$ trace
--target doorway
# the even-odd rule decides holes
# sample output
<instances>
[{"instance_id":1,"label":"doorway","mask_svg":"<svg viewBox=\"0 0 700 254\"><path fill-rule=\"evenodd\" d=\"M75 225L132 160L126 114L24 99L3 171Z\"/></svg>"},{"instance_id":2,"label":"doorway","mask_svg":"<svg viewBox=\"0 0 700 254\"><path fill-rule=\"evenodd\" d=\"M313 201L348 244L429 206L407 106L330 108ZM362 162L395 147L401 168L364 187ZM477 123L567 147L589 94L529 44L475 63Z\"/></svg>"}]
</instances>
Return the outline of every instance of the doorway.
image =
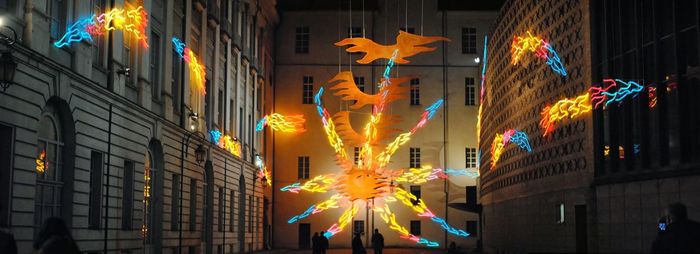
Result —
<instances>
[{"instance_id":1,"label":"doorway","mask_svg":"<svg viewBox=\"0 0 700 254\"><path fill-rule=\"evenodd\" d=\"M298 234L299 240L299 249L308 249L310 248L311 234L310 224L308 223L300 223L299 226L299 230Z\"/></svg>"},{"instance_id":2,"label":"doorway","mask_svg":"<svg viewBox=\"0 0 700 254\"><path fill-rule=\"evenodd\" d=\"M575 219L576 241L576 253L587 253L587 216L586 205L575 205Z\"/></svg>"}]
</instances>

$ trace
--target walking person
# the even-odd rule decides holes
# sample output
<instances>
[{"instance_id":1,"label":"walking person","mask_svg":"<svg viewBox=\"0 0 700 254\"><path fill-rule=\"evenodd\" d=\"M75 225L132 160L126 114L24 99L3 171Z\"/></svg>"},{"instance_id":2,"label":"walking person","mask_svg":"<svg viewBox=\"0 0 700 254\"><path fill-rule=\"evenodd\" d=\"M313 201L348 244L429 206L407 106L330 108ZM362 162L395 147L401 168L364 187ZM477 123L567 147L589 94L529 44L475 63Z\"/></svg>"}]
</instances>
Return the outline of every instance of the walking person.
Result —
<instances>
[{"instance_id":1,"label":"walking person","mask_svg":"<svg viewBox=\"0 0 700 254\"><path fill-rule=\"evenodd\" d=\"M384 240L383 235L379 233L378 229L375 229L371 240L372 242L372 246L374 250L374 254L382 254L382 253L384 246Z\"/></svg>"},{"instance_id":2,"label":"walking person","mask_svg":"<svg viewBox=\"0 0 700 254\"><path fill-rule=\"evenodd\" d=\"M321 240L318 232L315 232L312 238L312 253L315 254L320 254L320 244Z\"/></svg>"},{"instance_id":3,"label":"walking person","mask_svg":"<svg viewBox=\"0 0 700 254\"><path fill-rule=\"evenodd\" d=\"M56 253L71 254L78 254L81 252L73 239L68 228L63 220L57 217L51 217L46 220L42 226L38 236L33 245L35 253L40 254L52 254Z\"/></svg>"},{"instance_id":4,"label":"walking person","mask_svg":"<svg viewBox=\"0 0 700 254\"><path fill-rule=\"evenodd\" d=\"M659 221L659 234L653 243L651 253L700 253L700 223L688 219L686 206L680 203L675 203L668 206L666 212L666 216Z\"/></svg>"},{"instance_id":5,"label":"walking person","mask_svg":"<svg viewBox=\"0 0 700 254\"><path fill-rule=\"evenodd\" d=\"M329 247L329 241L327 237L325 235L325 231L321 231L319 238L320 240L320 252L321 254L325 254L327 250Z\"/></svg>"},{"instance_id":6,"label":"walking person","mask_svg":"<svg viewBox=\"0 0 700 254\"><path fill-rule=\"evenodd\" d=\"M359 233L356 233L353 239L352 240L352 254L364 254L366 253L366 249L364 247Z\"/></svg>"}]
</instances>

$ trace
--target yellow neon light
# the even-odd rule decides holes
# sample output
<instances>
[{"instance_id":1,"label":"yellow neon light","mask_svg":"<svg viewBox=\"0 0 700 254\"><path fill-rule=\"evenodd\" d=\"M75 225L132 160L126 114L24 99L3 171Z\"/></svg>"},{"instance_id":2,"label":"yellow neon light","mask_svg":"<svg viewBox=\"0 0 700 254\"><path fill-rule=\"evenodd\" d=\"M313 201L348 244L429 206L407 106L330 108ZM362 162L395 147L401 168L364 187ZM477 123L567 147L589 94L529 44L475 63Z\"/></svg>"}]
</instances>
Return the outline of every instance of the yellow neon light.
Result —
<instances>
[{"instance_id":1,"label":"yellow neon light","mask_svg":"<svg viewBox=\"0 0 700 254\"><path fill-rule=\"evenodd\" d=\"M545 137L554 130L554 124L562 120L567 117L570 118L574 118L580 116L585 113L591 111L592 107L591 101L589 92L572 99L565 98L556 102L554 105L545 107L540 113L542 117L540 123L540 127L544 130L543 137Z\"/></svg>"}]
</instances>

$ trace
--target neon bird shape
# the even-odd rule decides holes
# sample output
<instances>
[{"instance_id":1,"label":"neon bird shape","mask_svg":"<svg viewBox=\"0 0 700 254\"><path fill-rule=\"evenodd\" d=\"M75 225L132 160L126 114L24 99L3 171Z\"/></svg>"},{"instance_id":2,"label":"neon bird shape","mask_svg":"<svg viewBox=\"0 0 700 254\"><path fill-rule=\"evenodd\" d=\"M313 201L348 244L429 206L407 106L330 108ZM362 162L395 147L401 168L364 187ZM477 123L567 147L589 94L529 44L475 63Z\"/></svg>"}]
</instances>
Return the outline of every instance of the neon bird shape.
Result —
<instances>
[{"instance_id":1,"label":"neon bird shape","mask_svg":"<svg viewBox=\"0 0 700 254\"><path fill-rule=\"evenodd\" d=\"M522 149L531 152L532 150L527 134L523 131L519 131L514 129L508 129L502 134L496 134L492 143L491 150L491 161L492 169L495 168L501 156L504 151L507 144L512 143L517 145Z\"/></svg>"},{"instance_id":2,"label":"neon bird shape","mask_svg":"<svg viewBox=\"0 0 700 254\"><path fill-rule=\"evenodd\" d=\"M480 95L480 101L479 105L477 118L476 129L477 147L479 147L477 150L477 157L476 164L477 168L481 167L480 166L480 158L481 150L480 152L481 135L480 137L481 131L481 125L483 109L484 105L485 89L485 77L487 61L487 51L488 37L486 36L484 37L483 58L481 74Z\"/></svg>"},{"instance_id":3,"label":"neon bird shape","mask_svg":"<svg viewBox=\"0 0 700 254\"><path fill-rule=\"evenodd\" d=\"M265 126L269 126L272 130L284 132L289 133L298 133L306 131L304 126L305 120L303 115L295 115L287 116L277 113L272 113L261 118L256 125L256 132L259 132L263 130Z\"/></svg>"},{"instance_id":4,"label":"neon bird shape","mask_svg":"<svg viewBox=\"0 0 700 254\"><path fill-rule=\"evenodd\" d=\"M209 131L210 141L215 144L219 147L223 149L240 158L241 156L241 147L240 143L236 138L232 138L228 135L222 134L218 129L214 129Z\"/></svg>"},{"instance_id":5,"label":"neon bird shape","mask_svg":"<svg viewBox=\"0 0 700 254\"><path fill-rule=\"evenodd\" d=\"M206 95L206 79L205 81L206 72L205 67L198 60L196 55L190 48L186 47L184 42L174 36L172 39L173 46L175 50L178 54L188 65L190 76L190 86L192 90L202 94L202 95Z\"/></svg>"},{"instance_id":6,"label":"neon bird shape","mask_svg":"<svg viewBox=\"0 0 700 254\"><path fill-rule=\"evenodd\" d=\"M346 51L351 53L360 52L366 53L361 59L357 60L357 63L364 64L368 64L378 59L391 59L394 52L399 51L394 60L395 63L404 64L411 63L406 58L420 53L433 51L437 48L433 47L423 46L423 45L439 41L450 41L448 38L436 36L422 36L409 33L403 31L399 31L399 34L396 38L396 44L388 45L382 45L366 38L347 38L335 43L336 46L352 46L346 49Z\"/></svg>"},{"instance_id":7,"label":"neon bird shape","mask_svg":"<svg viewBox=\"0 0 700 254\"><path fill-rule=\"evenodd\" d=\"M148 16L143 6L137 6L139 7L126 9L120 8L116 8L104 13L98 15L94 14L89 17L79 19L67 28L65 33L59 40L55 41L53 45L58 48L64 47L83 40L93 42L93 36L102 35L109 31L118 29L128 33L140 42L143 47L148 48L148 39L145 32L148 22Z\"/></svg>"},{"instance_id":8,"label":"neon bird shape","mask_svg":"<svg viewBox=\"0 0 700 254\"><path fill-rule=\"evenodd\" d=\"M559 56L550 43L538 37L533 36L529 30L526 36L515 36L512 41L511 50L512 59L511 61L512 65L517 65L525 51L534 53L536 57L545 60L547 65L556 73L562 76L567 76L566 70Z\"/></svg>"},{"instance_id":9,"label":"neon bird shape","mask_svg":"<svg viewBox=\"0 0 700 254\"><path fill-rule=\"evenodd\" d=\"M267 169L264 162L264 158L260 155L256 155L255 158L255 164L257 168L258 166L258 171L257 176L260 181L270 186L272 186L272 179L270 173Z\"/></svg>"},{"instance_id":10,"label":"neon bird shape","mask_svg":"<svg viewBox=\"0 0 700 254\"><path fill-rule=\"evenodd\" d=\"M572 99L565 98L556 102L552 106L547 106L540 111L541 119L539 123L540 128L544 130L543 137L548 136L554 129L555 123L559 122L568 117L571 119L578 117L588 112L592 109L590 92L589 94L588 92Z\"/></svg>"},{"instance_id":11,"label":"neon bird shape","mask_svg":"<svg viewBox=\"0 0 700 254\"><path fill-rule=\"evenodd\" d=\"M392 131L390 125L399 120L384 112L386 108L394 101L405 98L408 90L399 85L407 78L391 78L391 70L395 63L406 63L404 58L427 50L406 49L402 46L385 46L377 45L385 48L367 53L361 63L367 63L380 58L389 59L381 80L377 85L378 91L375 95L365 94L355 87L352 72L341 72L329 82L336 85L329 89L336 91L333 95L344 100L356 100L357 108L371 105L372 109L371 115L361 131L354 131L349 125L349 114L333 117L324 105L322 98L326 89L322 86L314 97L317 112L321 120L329 145L334 152L339 170L335 174L319 175L305 182L298 182L280 188L281 192L298 193L334 193L329 199L315 204L289 219L288 223L295 223L312 215L331 209L343 209L342 213L335 223L330 226L324 236L330 238L341 232L351 223L359 208L366 205L379 213L385 223L403 238L428 247L439 247L438 243L425 238L413 235L404 227L397 223L395 214L389 207L389 203L398 201L414 211L418 216L431 218L431 220L449 232L466 238L467 233L453 227L430 211L422 200L402 189L399 183L423 183L433 180L459 175L468 175L467 172L427 167L415 169L393 169L387 168L393 154L403 145L407 143L418 131L426 126L428 121L436 117L444 102L441 98L426 108L414 126L408 131L395 130L400 134L391 137L386 134ZM348 160L346 150L351 144L359 148L357 163ZM372 41L362 38L345 39L339 46L364 41ZM406 37L416 36L400 32L399 45ZM384 205L375 207L369 200L379 200ZM416 42L412 45L421 45L430 42ZM350 48L352 53L362 51ZM431 41L441 40L432 38Z\"/></svg>"},{"instance_id":12,"label":"neon bird shape","mask_svg":"<svg viewBox=\"0 0 700 254\"><path fill-rule=\"evenodd\" d=\"M640 92L644 90L643 86L634 81L630 81L626 82L619 79L603 79L604 85L603 87L597 87L593 86L588 90L591 94L591 99L595 109L598 109L602 103L604 109L611 103L615 102L620 103L627 98L631 96L633 97L637 96ZM612 90L618 87L617 84L618 82L622 85L614 92Z\"/></svg>"}]
</instances>

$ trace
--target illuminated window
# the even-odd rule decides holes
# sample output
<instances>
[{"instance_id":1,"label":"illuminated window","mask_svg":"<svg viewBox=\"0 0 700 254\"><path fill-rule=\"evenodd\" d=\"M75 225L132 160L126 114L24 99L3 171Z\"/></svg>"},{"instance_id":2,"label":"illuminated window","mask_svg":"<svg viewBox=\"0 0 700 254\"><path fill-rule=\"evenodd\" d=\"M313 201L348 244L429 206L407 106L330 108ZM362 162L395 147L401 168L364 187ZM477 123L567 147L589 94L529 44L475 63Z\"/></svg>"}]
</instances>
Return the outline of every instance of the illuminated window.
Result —
<instances>
[{"instance_id":1,"label":"illuminated window","mask_svg":"<svg viewBox=\"0 0 700 254\"><path fill-rule=\"evenodd\" d=\"M38 126L38 137L37 154L46 154L41 160L44 164L43 173L38 171L36 182L35 193L34 224L37 230L48 217L61 217L63 179L62 164L63 166L62 156L64 143L60 134L61 126L55 117L52 108L48 108L44 113Z\"/></svg>"},{"instance_id":2,"label":"illuminated window","mask_svg":"<svg viewBox=\"0 0 700 254\"><path fill-rule=\"evenodd\" d=\"M410 80L410 105L420 105L420 88L419 90L420 80L417 78Z\"/></svg>"},{"instance_id":3,"label":"illuminated window","mask_svg":"<svg viewBox=\"0 0 700 254\"><path fill-rule=\"evenodd\" d=\"M296 28L295 45L295 53L309 53L309 28L308 26L305 26Z\"/></svg>"},{"instance_id":4,"label":"illuminated window","mask_svg":"<svg viewBox=\"0 0 700 254\"><path fill-rule=\"evenodd\" d=\"M354 164L357 165L358 165L359 161L359 159L360 147L354 147Z\"/></svg>"},{"instance_id":5,"label":"illuminated window","mask_svg":"<svg viewBox=\"0 0 700 254\"><path fill-rule=\"evenodd\" d=\"M556 206L557 212L557 221L555 221L559 224L563 224L565 221L565 207L563 203L561 203Z\"/></svg>"},{"instance_id":6,"label":"illuminated window","mask_svg":"<svg viewBox=\"0 0 700 254\"><path fill-rule=\"evenodd\" d=\"M421 221L417 220L411 220L410 223L410 232L412 235L419 236L421 235Z\"/></svg>"},{"instance_id":7,"label":"illuminated window","mask_svg":"<svg viewBox=\"0 0 700 254\"><path fill-rule=\"evenodd\" d=\"M468 169L472 169L477 167L477 163L476 148L467 147L465 150L466 150L466 168Z\"/></svg>"},{"instance_id":8,"label":"illuminated window","mask_svg":"<svg viewBox=\"0 0 700 254\"><path fill-rule=\"evenodd\" d=\"M476 105L476 91L475 87L474 78L472 77L466 77L465 80L465 105L467 105L471 106Z\"/></svg>"},{"instance_id":9,"label":"illuminated window","mask_svg":"<svg viewBox=\"0 0 700 254\"><path fill-rule=\"evenodd\" d=\"M302 157L298 157L298 179L309 179L309 157L307 156L300 156Z\"/></svg>"},{"instance_id":10,"label":"illuminated window","mask_svg":"<svg viewBox=\"0 0 700 254\"><path fill-rule=\"evenodd\" d=\"M465 54L475 54L476 52L476 28L466 27L467 28L462 28L462 53Z\"/></svg>"},{"instance_id":11,"label":"illuminated window","mask_svg":"<svg viewBox=\"0 0 700 254\"><path fill-rule=\"evenodd\" d=\"M409 167L412 168L419 168L421 167L420 156L420 148L416 148L412 147L410 149L410 153L409 155L410 163Z\"/></svg>"},{"instance_id":12,"label":"illuminated window","mask_svg":"<svg viewBox=\"0 0 700 254\"><path fill-rule=\"evenodd\" d=\"M123 182L122 191L122 230L132 230L133 213L134 193L134 170L135 166L133 161L128 160L124 160Z\"/></svg>"},{"instance_id":13,"label":"illuminated window","mask_svg":"<svg viewBox=\"0 0 700 254\"><path fill-rule=\"evenodd\" d=\"M305 104L312 104L313 102L313 77L311 76L304 76L303 79L303 86L302 103Z\"/></svg>"}]
</instances>

